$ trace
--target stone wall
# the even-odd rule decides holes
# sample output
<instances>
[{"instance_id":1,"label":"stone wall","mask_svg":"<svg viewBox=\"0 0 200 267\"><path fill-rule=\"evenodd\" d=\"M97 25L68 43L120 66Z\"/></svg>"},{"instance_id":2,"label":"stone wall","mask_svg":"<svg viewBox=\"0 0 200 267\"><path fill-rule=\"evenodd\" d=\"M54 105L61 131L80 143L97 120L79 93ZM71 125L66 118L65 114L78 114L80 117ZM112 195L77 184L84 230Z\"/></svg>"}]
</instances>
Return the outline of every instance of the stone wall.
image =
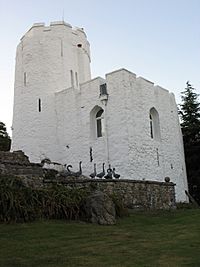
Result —
<instances>
[{"instance_id":1,"label":"stone wall","mask_svg":"<svg viewBox=\"0 0 200 267\"><path fill-rule=\"evenodd\" d=\"M66 180L62 182L62 183L71 188L86 188L95 190L99 190L109 195L113 195L122 200L126 208L141 210L162 209L172 209L176 207L175 200L175 190L174 188L175 184L168 182L138 181L127 179L115 180L95 179L86 179L82 180ZM46 183L52 183L52 181L47 180Z\"/></svg>"},{"instance_id":2,"label":"stone wall","mask_svg":"<svg viewBox=\"0 0 200 267\"><path fill-rule=\"evenodd\" d=\"M28 157L21 151L16 151L14 152L0 152L0 175L9 175L22 177L25 185L33 187L42 187L54 183L61 183L70 188L84 188L94 190L99 190L109 195L113 195L122 200L125 206L131 209L169 209L175 208L175 184L170 182L143 181L139 180L121 179L92 179L82 176L79 178L72 177L64 178L60 180L56 178L56 171L43 169L41 164L30 163ZM45 179L45 175L47 175L53 179Z\"/></svg>"},{"instance_id":3,"label":"stone wall","mask_svg":"<svg viewBox=\"0 0 200 267\"><path fill-rule=\"evenodd\" d=\"M41 164L30 163L29 158L21 151L8 152L4 152L0 151L0 175L9 175L35 177L35 176L40 177L38 176L43 177L44 171L42 168Z\"/></svg>"}]
</instances>

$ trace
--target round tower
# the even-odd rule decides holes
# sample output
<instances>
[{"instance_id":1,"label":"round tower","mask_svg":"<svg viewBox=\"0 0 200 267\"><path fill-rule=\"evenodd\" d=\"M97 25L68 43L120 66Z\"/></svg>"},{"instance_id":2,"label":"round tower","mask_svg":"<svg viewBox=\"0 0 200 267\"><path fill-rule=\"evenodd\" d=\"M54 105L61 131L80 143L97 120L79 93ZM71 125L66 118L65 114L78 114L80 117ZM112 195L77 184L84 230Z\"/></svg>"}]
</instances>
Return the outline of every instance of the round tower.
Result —
<instances>
[{"instance_id":1,"label":"round tower","mask_svg":"<svg viewBox=\"0 0 200 267\"><path fill-rule=\"evenodd\" d=\"M79 84L91 79L90 66L90 46L85 33L82 28L74 28L69 24L62 21L60 22L52 22L49 26L45 26L44 23L36 23L30 29L22 38L17 48L15 75L14 101L13 122L12 150L23 150L29 156L32 161L38 161L45 157L50 157L53 161L56 151L58 142L56 130L57 121L55 107L55 100L54 93L69 88L76 91L79 90ZM43 151L49 151L48 155Z\"/></svg>"}]
</instances>

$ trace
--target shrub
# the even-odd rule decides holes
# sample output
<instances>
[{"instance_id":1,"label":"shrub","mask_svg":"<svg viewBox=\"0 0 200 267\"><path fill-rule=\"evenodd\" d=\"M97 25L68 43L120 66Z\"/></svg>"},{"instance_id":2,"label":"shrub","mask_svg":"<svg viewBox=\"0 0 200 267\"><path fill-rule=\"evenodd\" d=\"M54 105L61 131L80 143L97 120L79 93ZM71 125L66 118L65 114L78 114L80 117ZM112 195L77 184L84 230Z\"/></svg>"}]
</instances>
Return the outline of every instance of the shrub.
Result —
<instances>
[{"instance_id":1,"label":"shrub","mask_svg":"<svg viewBox=\"0 0 200 267\"><path fill-rule=\"evenodd\" d=\"M193 209L198 208L198 206L192 203L179 202L177 203L176 204L177 209L185 209L183 210L188 209Z\"/></svg>"},{"instance_id":2,"label":"shrub","mask_svg":"<svg viewBox=\"0 0 200 267\"><path fill-rule=\"evenodd\" d=\"M116 215L118 217L122 217L129 216L129 213L128 208L125 207L123 203L123 201L121 197L115 194L114 194L111 196L113 201L115 205Z\"/></svg>"},{"instance_id":3,"label":"shrub","mask_svg":"<svg viewBox=\"0 0 200 267\"><path fill-rule=\"evenodd\" d=\"M80 210L81 204L86 196L88 192L84 189L70 189L62 185L49 185L48 187L35 189L25 186L21 178L15 177L0 177L0 222L26 222L41 218L50 219L78 219L80 215Z\"/></svg>"}]
</instances>

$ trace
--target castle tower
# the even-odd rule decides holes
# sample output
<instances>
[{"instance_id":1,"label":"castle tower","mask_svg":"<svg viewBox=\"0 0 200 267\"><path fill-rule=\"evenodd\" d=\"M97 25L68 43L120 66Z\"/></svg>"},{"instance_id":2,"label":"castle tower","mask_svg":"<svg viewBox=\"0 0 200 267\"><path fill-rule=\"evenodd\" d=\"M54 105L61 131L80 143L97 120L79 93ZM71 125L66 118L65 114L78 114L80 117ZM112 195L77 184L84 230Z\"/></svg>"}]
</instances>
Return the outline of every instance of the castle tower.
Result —
<instances>
[{"instance_id":1,"label":"castle tower","mask_svg":"<svg viewBox=\"0 0 200 267\"><path fill-rule=\"evenodd\" d=\"M17 48L16 61L14 99L13 124L13 137L12 150L23 150L29 156L32 161L38 161L42 158L47 157L54 158L58 141L56 136L57 126L54 93L69 88L79 91L79 84L91 79L90 68L90 47L85 33L82 28L72 28L72 25L62 22L52 22L49 26L45 26L44 23L36 23L31 28L21 39L21 41ZM45 151L49 151L49 155L45 155Z\"/></svg>"}]
</instances>

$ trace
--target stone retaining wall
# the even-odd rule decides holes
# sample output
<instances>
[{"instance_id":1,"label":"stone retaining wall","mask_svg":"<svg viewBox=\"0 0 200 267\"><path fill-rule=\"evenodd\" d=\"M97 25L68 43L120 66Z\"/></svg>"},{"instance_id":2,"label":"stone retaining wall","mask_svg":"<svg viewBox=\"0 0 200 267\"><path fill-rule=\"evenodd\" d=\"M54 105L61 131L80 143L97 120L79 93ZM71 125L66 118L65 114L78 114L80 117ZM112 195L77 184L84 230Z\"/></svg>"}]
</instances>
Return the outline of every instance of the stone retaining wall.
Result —
<instances>
[{"instance_id":1,"label":"stone retaining wall","mask_svg":"<svg viewBox=\"0 0 200 267\"><path fill-rule=\"evenodd\" d=\"M175 184L168 182L143 181L139 180L119 179L113 179L109 180L103 179L90 179L83 176L79 178L68 177L60 180L55 178L55 171L47 170L43 169L41 164L30 163L28 157L21 151L14 152L0 152L0 175L14 175L23 177L26 185L33 187L43 187L50 183L61 183L70 188L86 188L94 190L99 190L109 195L114 195L122 200L125 206L132 209L171 209L175 208ZM51 180L43 179L47 175L52 178Z\"/></svg>"},{"instance_id":2,"label":"stone retaining wall","mask_svg":"<svg viewBox=\"0 0 200 267\"><path fill-rule=\"evenodd\" d=\"M132 209L139 209L139 210L143 209L147 210L148 209L173 209L176 207L175 200L175 187L174 189L175 184L171 183L164 182L144 181L140 181L125 179L114 180L96 179L89 179L79 180L75 180L63 181L62 183L71 188L88 188L96 190L100 190L109 195L114 195L122 200L125 206L126 207ZM51 183L54 181L47 180L46 183Z\"/></svg>"}]
</instances>

